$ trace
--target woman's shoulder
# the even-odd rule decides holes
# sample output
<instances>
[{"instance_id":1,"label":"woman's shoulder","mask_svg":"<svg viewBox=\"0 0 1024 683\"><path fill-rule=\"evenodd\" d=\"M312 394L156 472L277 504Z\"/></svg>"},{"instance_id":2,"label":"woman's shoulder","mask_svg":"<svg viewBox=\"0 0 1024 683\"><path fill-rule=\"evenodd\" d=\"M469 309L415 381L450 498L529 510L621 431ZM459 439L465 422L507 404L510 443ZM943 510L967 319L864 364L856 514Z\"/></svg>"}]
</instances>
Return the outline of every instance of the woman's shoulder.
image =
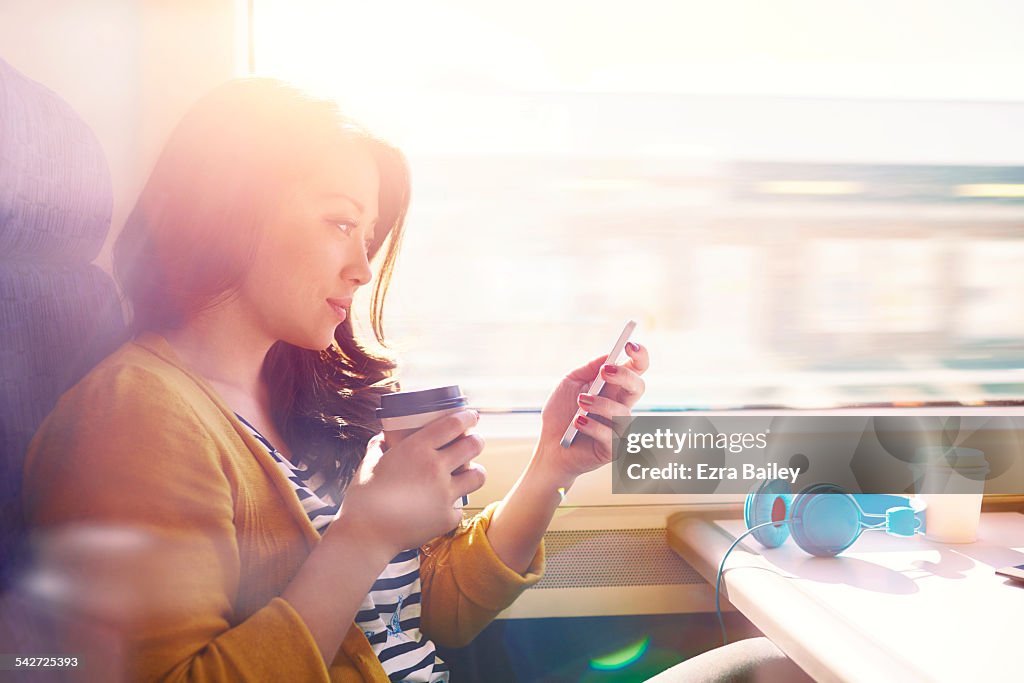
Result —
<instances>
[{"instance_id":1,"label":"woman's shoulder","mask_svg":"<svg viewBox=\"0 0 1024 683\"><path fill-rule=\"evenodd\" d=\"M112 402L121 402L128 400L144 403L166 402L168 398L184 398L194 392L195 382L179 367L156 354L143 342L136 340L129 340L97 364L59 399L58 406L86 411L100 409ZM178 401L172 401L165 407L173 407Z\"/></svg>"},{"instance_id":2,"label":"woman's shoulder","mask_svg":"<svg viewBox=\"0 0 1024 683\"><path fill-rule=\"evenodd\" d=\"M142 438L153 438L152 431L177 430L183 439L198 438L206 430L201 427L222 422L221 410L192 374L149 335L126 342L94 367L59 398L55 406L40 427L39 432L56 431L67 434L88 430L128 431Z\"/></svg>"},{"instance_id":3,"label":"woman's shoulder","mask_svg":"<svg viewBox=\"0 0 1024 683\"><path fill-rule=\"evenodd\" d=\"M173 519L203 501L221 506L229 515L227 480L223 468L217 409L204 407L201 391L185 371L148 350L136 341L128 342L99 363L59 399L30 442L23 467L24 506L31 520L49 523L89 516L120 515L130 510L155 506L162 518Z\"/></svg>"},{"instance_id":4,"label":"woman's shoulder","mask_svg":"<svg viewBox=\"0 0 1024 683\"><path fill-rule=\"evenodd\" d=\"M171 482L221 481L223 434L232 428L219 409L185 369L136 340L124 344L99 363L62 396L36 432L25 455L24 472L26 486L49 487L54 480L90 482L95 490L109 490L112 481L136 491L141 482L151 482L153 487Z\"/></svg>"}]
</instances>

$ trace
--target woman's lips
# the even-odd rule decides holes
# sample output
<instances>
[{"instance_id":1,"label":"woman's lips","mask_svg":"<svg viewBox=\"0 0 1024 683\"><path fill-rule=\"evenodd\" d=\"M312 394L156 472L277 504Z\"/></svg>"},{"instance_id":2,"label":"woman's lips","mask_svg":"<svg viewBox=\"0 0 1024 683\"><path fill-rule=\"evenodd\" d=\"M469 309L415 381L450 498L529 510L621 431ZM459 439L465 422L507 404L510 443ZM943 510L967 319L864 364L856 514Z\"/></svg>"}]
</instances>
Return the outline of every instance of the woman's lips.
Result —
<instances>
[{"instance_id":1,"label":"woman's lips","mask_svg":"<svg viewBox=\"0 0 1024 683\"><path fill-rule=\"evenodd\" d=\"M344 321L347 316L347 308L351 306L352 300L351 298L347 298L343 299L326 299L327 303L332 310L334 311L341 321Z\"/></svg>"}]
</instances>

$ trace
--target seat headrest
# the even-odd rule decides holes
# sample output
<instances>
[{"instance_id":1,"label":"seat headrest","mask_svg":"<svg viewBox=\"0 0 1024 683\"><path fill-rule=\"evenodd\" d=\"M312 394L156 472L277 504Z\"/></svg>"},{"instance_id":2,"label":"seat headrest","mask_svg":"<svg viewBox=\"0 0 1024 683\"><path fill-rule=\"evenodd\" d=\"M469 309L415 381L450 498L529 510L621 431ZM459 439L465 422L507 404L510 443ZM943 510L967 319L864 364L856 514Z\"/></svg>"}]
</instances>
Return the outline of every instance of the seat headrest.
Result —
<instances>
[{"instance_id":1,"label":"seat headrest","mask_svg":"<svg viewBox=\"0 0 1024 683\"><path fill-rule=\"evenodd\" d=\"M113 196L110 171L102 147L92 130L59 95L16 70L0 58L0 260L90 263L95 258L103 244L111 223Z\"/></svg>"}]
</instances>

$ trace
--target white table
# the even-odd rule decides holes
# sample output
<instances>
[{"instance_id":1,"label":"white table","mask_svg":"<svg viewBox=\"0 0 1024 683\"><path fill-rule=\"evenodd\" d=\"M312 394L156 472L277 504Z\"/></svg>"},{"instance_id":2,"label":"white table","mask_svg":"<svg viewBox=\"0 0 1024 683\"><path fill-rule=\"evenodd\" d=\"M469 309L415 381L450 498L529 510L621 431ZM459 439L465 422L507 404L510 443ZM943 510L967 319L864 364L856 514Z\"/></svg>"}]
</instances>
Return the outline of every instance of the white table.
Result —
<instances>
[{"instance_id":1,"label":"white table","mask_svg":"<svg viewBox=\"0 0 1024 683\"><path fill-rule=\"evenodd\" d=\"M838 558L817 558L804 553L790 539L781 548L765 549L748 535L728 558L723 579L724 596L815 680L873 683L919 681L1024 681L1024 587L993 573L996 568L1024 563L1024 515L1014 512L983 513L977 543L956 545L933 543L920 536L903 540L878 531L867 532ZM717 568L727 548L745 528L742 519L716 520L680 513L669 518L668 543L713 584Z\"/></svg>"}]
</instances>

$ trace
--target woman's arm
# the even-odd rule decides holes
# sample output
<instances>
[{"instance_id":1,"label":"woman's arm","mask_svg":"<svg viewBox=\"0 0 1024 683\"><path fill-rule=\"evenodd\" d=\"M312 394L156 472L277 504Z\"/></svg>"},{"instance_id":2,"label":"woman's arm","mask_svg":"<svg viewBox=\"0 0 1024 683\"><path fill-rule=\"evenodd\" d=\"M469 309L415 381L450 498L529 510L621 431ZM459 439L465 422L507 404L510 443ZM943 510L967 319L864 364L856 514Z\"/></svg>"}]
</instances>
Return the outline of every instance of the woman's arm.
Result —
<instances>
[{"instance_id":1,"label":"woman's arm","mask_svg":"<svg viewBox=\"0 0 1024 683\"><path fill-rule=\"evenodd\" d=\"M604 357L599 357L568 375L552 393L542 411L542 432L530 462L516 483L494 512L487 534L495 553L512 569L522 572L528 567L562 497L558 489L569 490L578 475L602 466L612 460L612 429L601 420L630 416L631 410L646 389L640 376L650 366L646 348L632 342L625 347L630 359L623 365L603 367ZM584 423L576 423L580 432L570 449L563 448L560 443L561 437L576 411L578 405L590 412ZM580 394L595 378L599 370L607 384L602 396L592 397Z\"/></svg>"},{"instance_id":2,"label":"woman's arm","mask_svg":"<svg viewBox=\"0 0 1024 683\"><path fill-rule=\"evenodd\" d=\"M529 566L562 498L559 489L568 490L575 481L575 477L562 473L550 465L539 445L529 463L509 492L497 506L487 532L488 538L495 552L508 567L522 574Z\"/></svg>"},{"instance_id":3,"label":"woman's arm","mask_svg":"<svg viewBox=\"0 0 1024 683\"><path fill-rule=\"evenodd\" d=\"M322 540L307 558L294 578L281 595L299 615L312 636L326 665L330 666L346 634L351 627L361 604L374 582L395 554L370 529L360 528L359 522L340 518L333 522Z\"/></svg>"},{"instance_id":4,"label":"woman's arm","mask_svg":"<svg viewBox=\"0 0 1024 683\"><path fill-rule=\"evenodd\" d=\"M25 459L24 502L37 550L33 574L45 600L74 624L75 637L92 643L106 639L120 659L116 667L131 681L328 680L328 667L301 615L287 601L275 596L243 619L235 612L244 571L268 571L267 567L244 567L241 558L260 551L239 548L235 519L235 502L220 446L169 379L138 366L114 366L95 371L62 399L35 436ZM85 652L83 671L89 679L89 652Z\"/></svg>"},{"instance_id":5,"label":"woman's arm","mask_svg":"<svg viewBox=\"0 0 1024 683\"><path fill-rule=\"evenodd\" d=\"M423 592L423 633L440 644L453 647L463 646L525 590L540 579L544 557L541 539L561 499L560 488L568 489L579 474L594 469L611 460L611 428L595 419L579 427L581 435L570 449L563 449L559 441L576 409L579 392L594 379L605 357L600 357L571 373L559 384L542 411L542 435L527 467L507 496L468 521L468 528L453 536L437 538L421 555L421 577ZM613 373L606 373L608 396L595 398L588 408L593 416L629 415L629 410L643 392L643 383L639 376L648 366L647 351L636 345L626 348L632 359Z\"/></svg>"},{"instance_id":6,"label":"woman's arm","mask_svg":"<svg viewBox=\"0 0 1024 683\"><path fill-rule=\"evenodd\" d=\"M496 555L488 540L487 530L498 503L493 503L467 521L467 525L454 535L437 537L422 549L420 570L422 590L422 630L425 635L439 644L451 647L461 647L469 643L477 634L526 589L540 580L543 563L543 550L537 551L530 566L524 571L514 571Z\"/></svg>"},{"instance_id":7,"label":"woman's arm","mask_svg":"<svg viewBox=\"0 0 1024 683\"><path fill-rule=\"evenodd\" d=\"M243 571L266 572L272 557L306 550L288 547L274 537L274 525L288 527L289 521L264 520L259 548L240 549L235 525L236 503L221 447L173 385L145 368L123 366L103 369L65 396L43 424L26 457L24 499L34 536L45 546L35 570L67 616L81 615L78 632L87 640L101 631L113 633L129 681L328 680L328 668L374 580L394 554L450 528L458 517L451 502L483 484L483 473L471 467L455 482L451 472L480 453L479 439L465 437L442 451L437 450L476 423L477 415L465 410L423 430L384 455L368 452L356 482L348 489L341 513L280 594L242 620L236 612ZM258 590L275 590L273 576Z\"/></svg>"}]
</instances>

